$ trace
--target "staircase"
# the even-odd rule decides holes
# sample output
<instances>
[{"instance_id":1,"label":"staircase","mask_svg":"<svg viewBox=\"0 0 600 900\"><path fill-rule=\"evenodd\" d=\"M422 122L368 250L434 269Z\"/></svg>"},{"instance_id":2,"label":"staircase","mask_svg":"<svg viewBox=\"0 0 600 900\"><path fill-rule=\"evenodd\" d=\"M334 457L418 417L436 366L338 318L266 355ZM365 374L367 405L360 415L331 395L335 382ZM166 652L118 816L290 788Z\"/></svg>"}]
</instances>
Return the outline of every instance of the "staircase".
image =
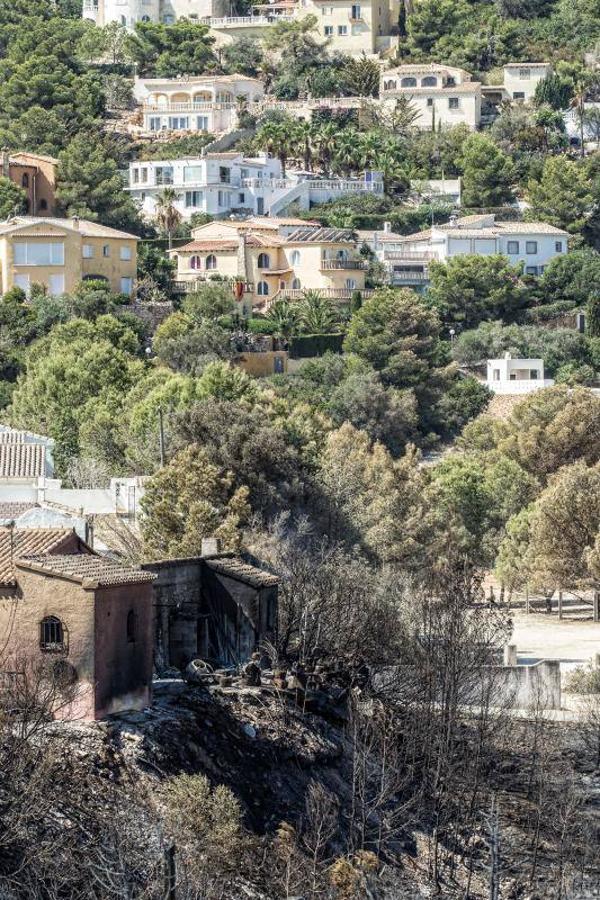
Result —
<instances>
[{"instance_id":1,"label":"staircase","mask_svg":"<svg viewBox=\"0 0 600 900\"><path fill-rule=\"evenodd\" d=\"M272 195L268 211L269 216L277 216L282 214L292 204L298 202L301 208L305 209L309 209L309 197L310 189L308 183L300 181L299 182L276 190Z\"/></svg>"}]
</instances>

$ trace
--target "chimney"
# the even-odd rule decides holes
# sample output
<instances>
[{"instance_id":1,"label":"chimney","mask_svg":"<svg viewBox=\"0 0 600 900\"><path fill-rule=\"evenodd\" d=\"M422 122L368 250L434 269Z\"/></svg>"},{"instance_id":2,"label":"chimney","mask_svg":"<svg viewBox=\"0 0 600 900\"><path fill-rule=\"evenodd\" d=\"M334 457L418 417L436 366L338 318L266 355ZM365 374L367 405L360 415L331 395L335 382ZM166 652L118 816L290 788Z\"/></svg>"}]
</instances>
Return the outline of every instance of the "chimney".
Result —
<instances>
[{"instance_id":1,"label":"chimney","mask_svg":"<svg viewBox=\"0 0 600 900\"><path fill-rule=\"evenodd\" d=\"M456 228L457 226L457 216L455 215L451 215L449 221L449 223L451 227Z\"/></svg>"},{"instance_id":2,"label":"chimney","mask_svg":"<svg viewBox=\"0 0 600 900\"><path fill-rule=\"evenodd\" d=\"M384 234L390 234L391 232L391 222L387 221L386 220L383 224L383 230Z\"/></svg>"},{"instance_id":3,"label":"chimney","mask_svg":"<svg viewBox=\"0 0 600 900\"><path fill-rule=\"evenodd\" d=\"M1 166L2 176L8 178L10 175L10 156L8 148L4 147L0 152Z\"/></svg>"},{"instance_id":4,"label":"chimney","mask_svg":"<svg viewBox=\"0 0 600 900\"><path fill-rule=\"evenodd\" d=\"M201 544L201 557L213 556L219 554L221 550L221 542L219 538L215 537L211 537L207 538L203 538Z\"/></svg>"},{"instance_id":5,"label":"chimney","mask_svg":"<svg viewBox=\"0 0 600 900\"><path fill-rule=\"evenodd\" d=\"M249 282L250 280L248 269L247 240L247 235L241 228L238 234L237 270L237 275L245 281L243 282Z\"/></svg>"},{"instance_id":6,"label":"chimney","mask_svg":"<svg viewBox=\"0 0 600 900\"><path fill-rule=\"evenodd\" d=\"M73 226L75 230L79 230L80 220L79 216L73 216L72 218Z\"/></svg>"}]
</instances>

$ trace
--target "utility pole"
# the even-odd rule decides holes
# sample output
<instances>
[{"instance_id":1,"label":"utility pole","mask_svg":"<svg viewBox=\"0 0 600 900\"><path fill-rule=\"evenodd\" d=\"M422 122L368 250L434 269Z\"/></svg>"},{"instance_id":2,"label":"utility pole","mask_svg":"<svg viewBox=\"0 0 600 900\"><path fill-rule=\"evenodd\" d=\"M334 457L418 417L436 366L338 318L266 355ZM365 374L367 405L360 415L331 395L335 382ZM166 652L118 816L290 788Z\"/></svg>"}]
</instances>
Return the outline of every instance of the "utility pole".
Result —
<instances>
[{"instance_id":1,"label":"utility pole","mask_svg":"<svg viewBox=\"0 0 600 900\"><path fill-rule=\"evenodd\" d=\"M495 795L492 795L490 814L486 817L486 821L488 832L488 837L487 841L490 853L490 862L488 867L489 877L489 900L500 900L500 830L498 814L498 807Z\"/></svg>"},{"instance_id":2,"label":"utility pole","mask_svg":"<svg viewBox=\"0 0 600 900\"><path fill-rule=\"evenodd\" d=\"M165 446L164 435L163 412L162 407L159 407L158 413L159 417L159 439L160 461L161 467L165 467Z\"/></svg>"}]
</instances>

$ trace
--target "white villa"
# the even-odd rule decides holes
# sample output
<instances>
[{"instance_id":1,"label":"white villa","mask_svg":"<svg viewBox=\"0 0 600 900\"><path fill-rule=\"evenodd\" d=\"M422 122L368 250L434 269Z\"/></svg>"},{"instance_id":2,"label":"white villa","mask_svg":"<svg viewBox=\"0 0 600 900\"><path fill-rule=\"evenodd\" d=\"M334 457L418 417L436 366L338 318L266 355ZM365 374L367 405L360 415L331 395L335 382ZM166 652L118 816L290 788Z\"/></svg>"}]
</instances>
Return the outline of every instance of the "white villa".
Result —
<instances>
[{"instance_id":1,"label":"white villa","mask_svg":"<svg viewBox=\"0 0 600 900\"><path fill-rule=\"evenodd\" d=\"M92 21L100 27L113 22L121 24L129 29L133 29L138 22L147 22L173 24L177 19L185 17L191 20L199 20L208 17L225 15L231 6L228 0L83 0L83 18Z\"/></svg>"},{"instance_id":2,"label":"white villa","mask_svg":"<svg viewBox=\"0 0 600 900\"><path fill-rule=\"evenodd\" d=\"M392 283L400 286L425 287L429 280L429 267L432 261L444 262L457 255L473 254L490 255L501 254L507 256L512 264L522 264L525 274L536 276L543 274L546 265L557 256L568 252L568 233L544 222L496 222L494 214L483 214L451 219L449 224L435 225L430 229L405 236L383 233L372 248L378 257L388 268Z\"/></svg>"},{"instance_id":3,"label":"white villa","mask_svg":"<svg viewBox=\"0 0 600 900\"><path fill-rule=\"evenodd\" d=\"M487 375L486 386L495 393L511 395L529 393L554 384L553 379L544 379L544 359L526 359L512 358L511 354L507 352L502 359L487 360Z\"/></svg>"},{"instance_id":4,"label":"white villa","mask_svg":"<svg viewBox=\"0 0 600 900\"><path fill-rule=\"evenodd\" d=\"M424 130L434 130L438 127L449 127L460 124L465 124L474 131L479 124L481 115L481 82L473 81L471 74L460 68L436 64L413 64L400 66L382 71L380 81L380 102L391 111L396 107L400 99L408 100L419 114L413 125Z\"/></svg>"},{"instance_id":5,"label":"white villa","mask_svg":"<svg viewBox=\"0 0 600 900\"><path fill-rule=\"evenodd\" d=\"M552 72L552 65L548 62L526 62L522 63L511 63L504 66L504 88L509 100L526 101L531 101L534 96L537 84Z\"/></svg>"},{"instance_id":6,"label":"white villa","mask_svg":"<svg viewBox=\"0 0 600 900\"><path fill-rule=\"evenodd\" d=\"M142 131L150 133L177 132L182 131L220 133L232 130L237 126L240 103L251 105L262 100L264 93L263 83L256 79L242 75L221 75L171 79L152 78L136 79L134 86L134 96L140 105L143 118Z\"/></svg>"},{"instance_id":7,"label":"white villa","mask_svg":"<svg viewBox=\"0 0 600 900\"><path fill-rule=\"evenodd\" d=\"M312 206L351 193L383 193L383 182L366 176L362 179L322 179L308 173L289 173L282 178L280 161L263 154L254 158L246 158L236 151L208 153L204 157L158 161L137 161L130 164L128 190L147 218L155 216L157 198L165 186L171 187L179 194L175 206L186 220L199 211L219 218L232 214L245 215L282 215L291 206L306 210Z\"/></svg>"}]
</instances>

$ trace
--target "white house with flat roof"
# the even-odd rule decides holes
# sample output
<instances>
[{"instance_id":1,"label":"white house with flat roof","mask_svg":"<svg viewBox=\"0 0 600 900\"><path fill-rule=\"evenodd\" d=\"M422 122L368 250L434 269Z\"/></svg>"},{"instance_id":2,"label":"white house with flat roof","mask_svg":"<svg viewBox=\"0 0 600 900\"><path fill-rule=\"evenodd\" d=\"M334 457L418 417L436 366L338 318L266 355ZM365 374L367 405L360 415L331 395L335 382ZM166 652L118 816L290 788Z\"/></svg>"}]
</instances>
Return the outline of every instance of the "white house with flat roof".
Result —
<instances>
[{"instance_id":1,"label":"white house with flat roof","mask_svg":"<svg viewBox=\"0 0 600 900\"><path fill-rule=\"evenodd\" d=\"M568 232L543 222L496 222L494 214L485 214L451 218L450 224L436 225L429 229L406 236L400 236L394 241L394 250L388 250L385 261L389 269L392 282L399 285L425 285L429 280L429 267L432 261L444 262L453 257L467 254L494 255L498 254L505 255L511 264L521 264L525 274L535 276L542 275L546 266L556 257L568 252Z\"/></svg>"},{"instance_id":2,"label":"white house with flat roof","mask_svg":"<svg viewBox=\"0 0 600 900\"><path fill-rule=\"evenodd\" d=\"M439 127L450 127L460 124L465 124L474 131L479 125L481 116L481 83L472 80L471 74L460 68L436 64L424 63L405 65L383 70L381 74L379 95L382 105L392 111L400 101L409 102L418 115L412 125L423 130L434 130Z\"/></svg>"},{"instance_id":3,"label":"white house with flat roof","mask_svg":"<svg viewBox=\"0 0 600 900\"><path fill-rule=\"evenodd\" d=\"M544 359L531 359L512 358L511 354L507 352L503 358L487 360L487 378L486 383L488 388L496 394L520 394L529 393L554 384L553 379L544 379Z\"/></svg>"},{"instance_id":4,"label":"white house with flat roof","mask_svg":"<svg viewBox=\"0 0 600 900\"><path fill-rule=\"evenodd\" d=\"M115 22L131 30L139 23L147 22L168 24L173 24L177 19L185 17L195 22L208 17L224 15L230 8L229 0L83 0L82 16L86 20L93 22L100 27Z\"/></svg>"},{"instance_id":5,"label":"white house with flat roof","mask_svg":"<svg viewBox=\"0 0 600 900\"><path fill-rule=\"evenodd\" d=\"M215 217L231 215L283 215L290 206L306 210L315 204L326 202L340 196L361 193L383 193L383 182L372 173L360 179L329 179L319 178L310 173L290 172L283 179L280 161L265 154L250 159L235 151L208 153L202 157L167 160L138 161L130 163L128 175L128 190L146 218L151 219L155 216L158 196L167 186L174 189L177 195L175 205L185 220L197 213L205 213Z\"/></svg>"},{"instance_id":6,"label":"white house with flat roof","mask_svg":"<svg viewBox=\"0 0 600 900\"><path fill-rule=\"evenodd\" d=\"M222 133L237 127L240 108L245 105L249 108L263 99L264 89L262 82L257 79L242 75L203 76L171 79L153 78L136 79L133 93L142 110L142 132L156 134L170 132L191 132Z\"/></svg>"},{"instance_id":7,"label":"white house with flat roof","mask_svg":"<svg viewBox=\"0 0 600 900\"><path fill-rule=\"evenodd\" d=\"M503 67L504 75L504 88L510 100L527 102L533 99L537 84L552 72L552 65L548 62L522 62L518 63L509 63Z\"/></svg>"}]
</instances>

